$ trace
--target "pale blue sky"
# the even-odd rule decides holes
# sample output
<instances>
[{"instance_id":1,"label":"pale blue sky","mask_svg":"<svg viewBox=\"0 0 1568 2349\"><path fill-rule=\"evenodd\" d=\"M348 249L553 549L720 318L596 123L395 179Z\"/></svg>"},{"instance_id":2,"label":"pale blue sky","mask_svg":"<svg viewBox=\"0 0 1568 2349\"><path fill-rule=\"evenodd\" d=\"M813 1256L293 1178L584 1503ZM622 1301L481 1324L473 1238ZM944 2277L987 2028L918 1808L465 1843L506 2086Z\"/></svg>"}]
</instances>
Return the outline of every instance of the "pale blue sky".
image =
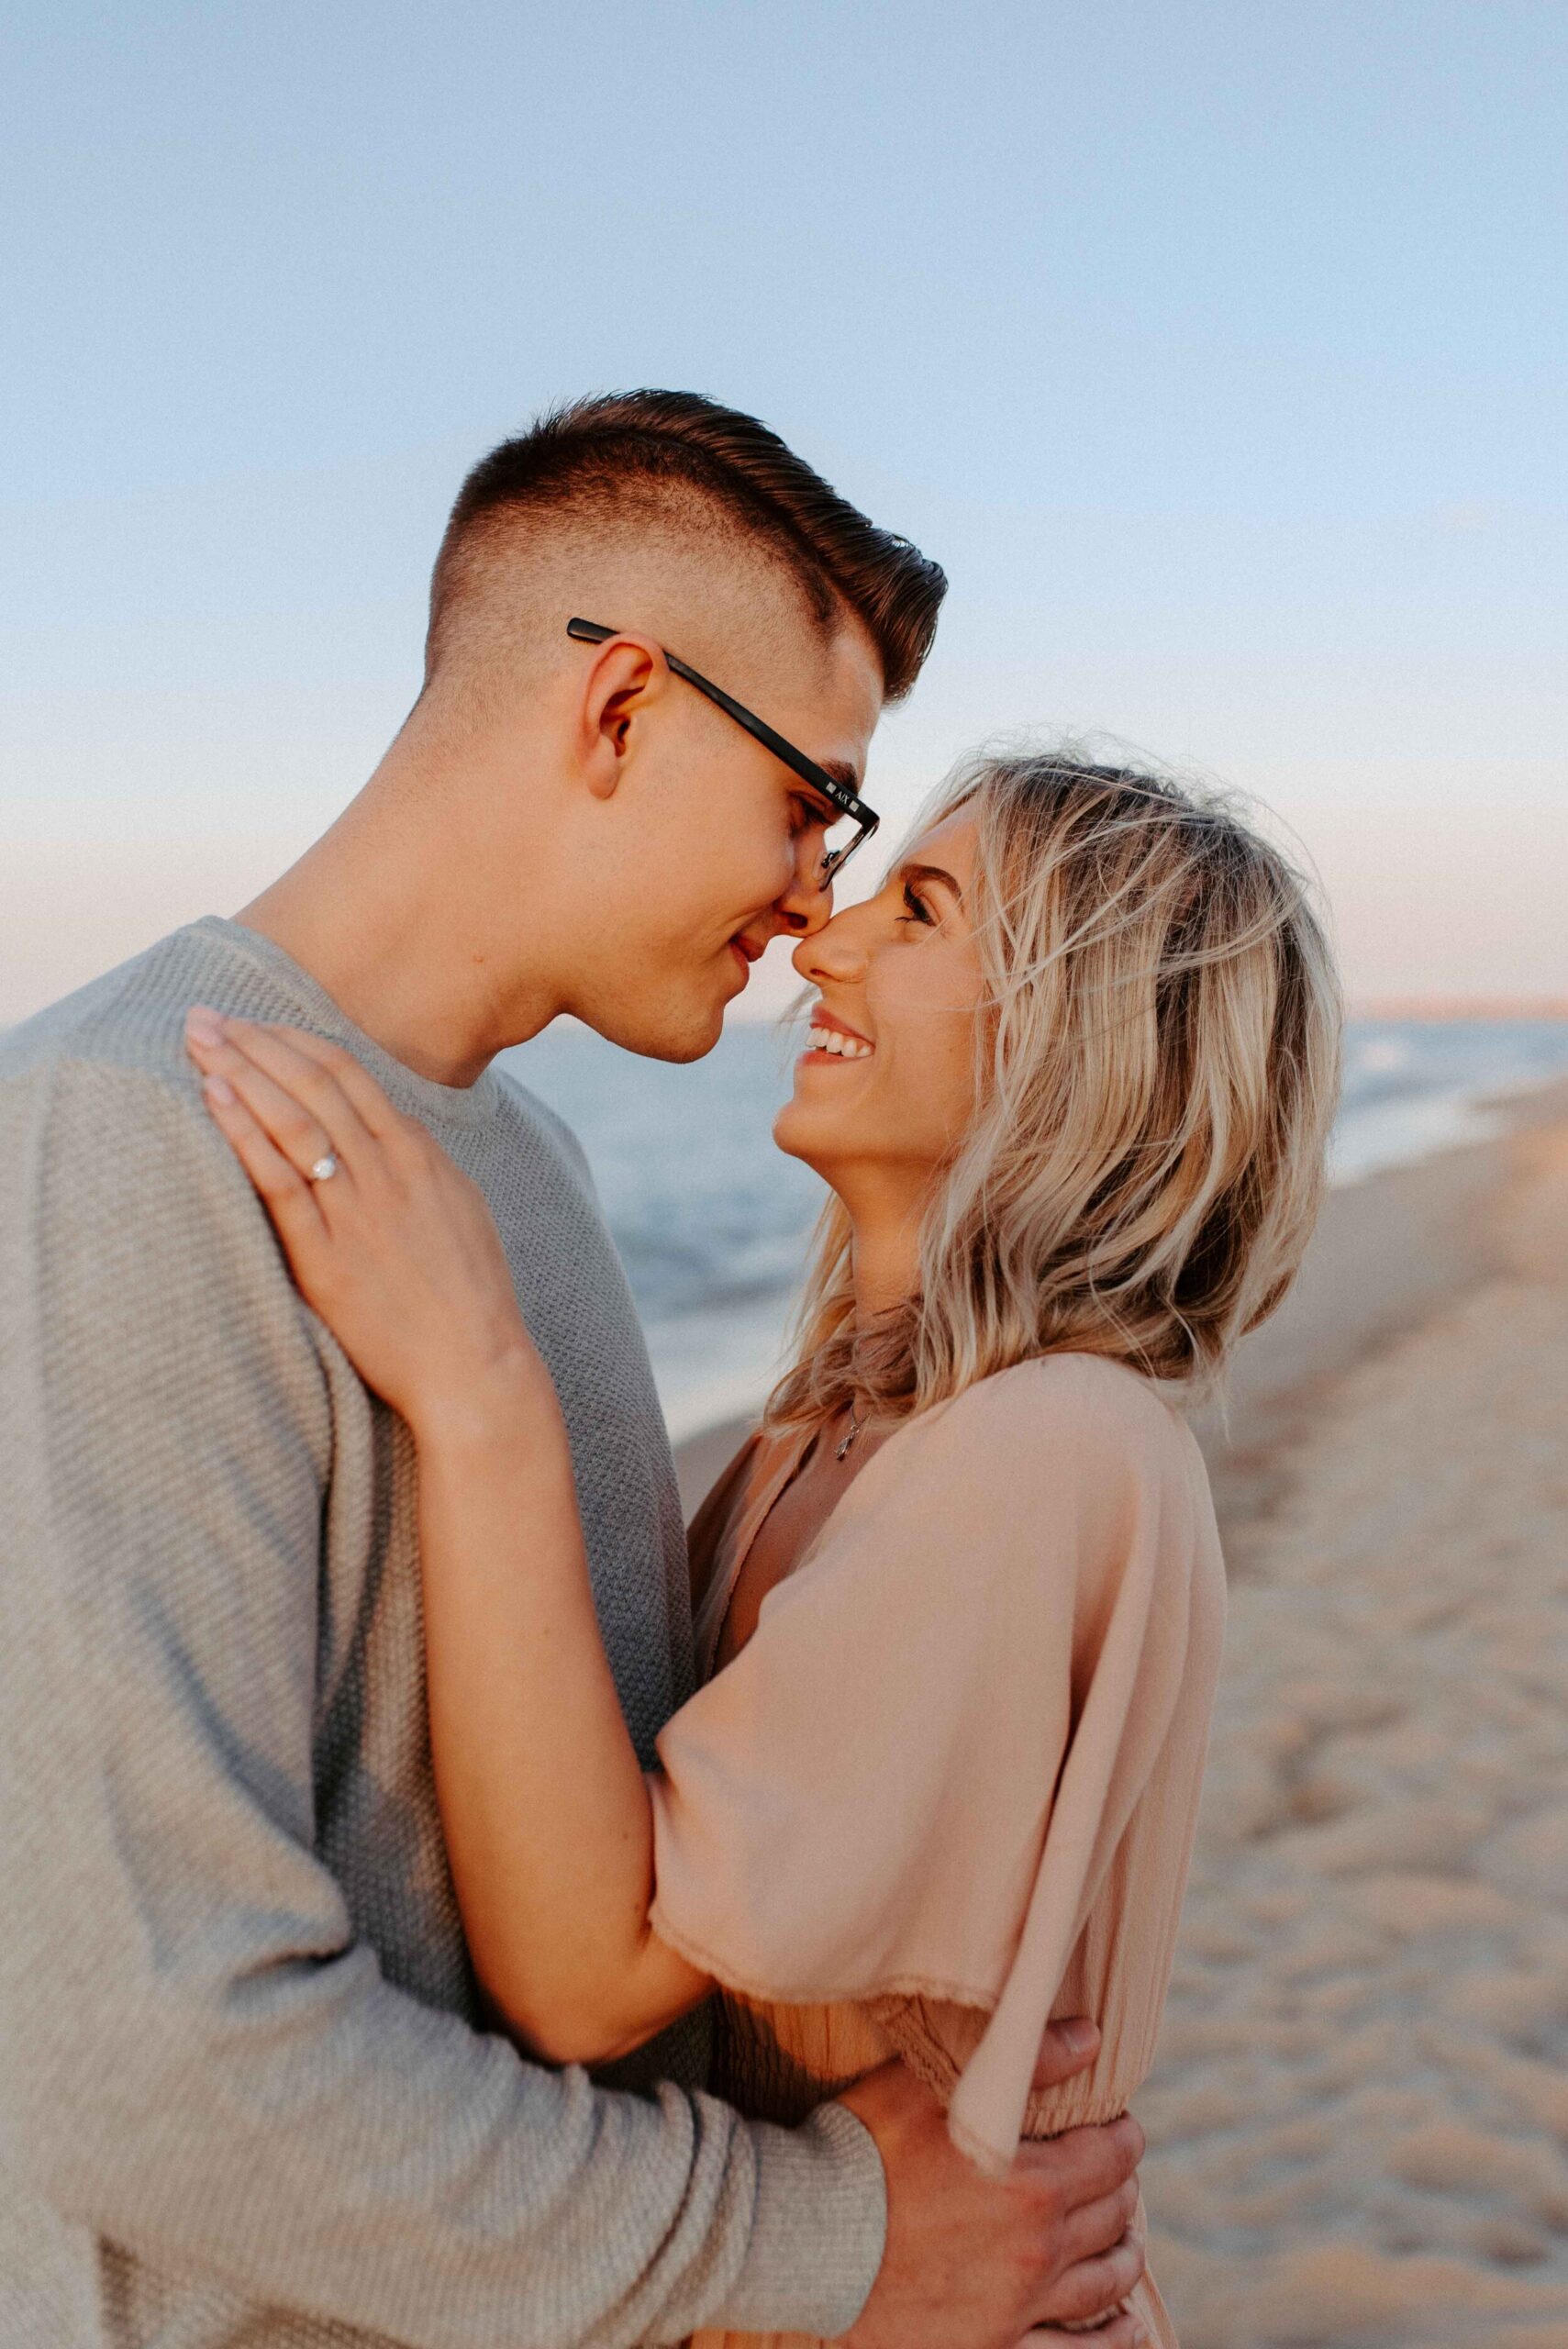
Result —
<instances>
[{"instance_id":1,"label":"pale blue sky","mask_svg":"<svg viewBox=\"0 0 1568 2349\"><path fill-rule=\"evenodd\" d=\"M0 647L7 837L0 879L0 1019L16 1015L198 909L231 907L317 830L368 771L413 696L428 562L467 462L549 399L641 382L699 387L764 415L850 494L945 562L953 589L928 679L881 740L873 770L895 819L959 749L998 728L1095 728L1259 792L1299 834L1325 874L1357 988L1568 990L1568 666L1564 662L1568 10L1542 5L1081 0L1081 5L663 5L103 6L12 0L0 62L0 181L4 203Z\"/></svg>"}]
</instances>

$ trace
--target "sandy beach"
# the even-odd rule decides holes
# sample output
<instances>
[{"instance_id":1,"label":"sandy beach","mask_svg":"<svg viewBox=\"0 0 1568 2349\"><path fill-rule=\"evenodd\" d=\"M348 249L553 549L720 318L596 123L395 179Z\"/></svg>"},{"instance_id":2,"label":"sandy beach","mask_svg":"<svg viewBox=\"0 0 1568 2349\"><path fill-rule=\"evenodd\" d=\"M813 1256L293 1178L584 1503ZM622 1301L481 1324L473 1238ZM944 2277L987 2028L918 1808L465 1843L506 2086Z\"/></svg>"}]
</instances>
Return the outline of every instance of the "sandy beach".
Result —
<instances>
[{"instance_id":1,"label":"sandy beach","mask_svg":"<svg viewBox=\"0 0 1568 2349\"><path fill-rule=\"evenodd\" d=\"M1561 1102L1540 1105L1509 1143L1427 1170L1467 1195L1447 1298L1435 1296L1340 1374L1297 1391L1273 1449L1218 1471L1231 1572L1231 1623L1200 1835L1159 2065L1141 2099L1157 2266L1189 2349L1320 2343L1547 2349L1568 2342L1568 1125ZM1313 1275L1329 1285L1331 1225Z\"/></svg>"},{"instance_id":2,"label":"sandy beach","mask_svg":"<svg viewBox=\"0 0 1568 2349\"><path fill-rule=\"evenodd\" d=\"M1296 1294L1239 1364L1229 1413L1203 1423L1231 1571L1231 1621L1200 1832L1160 2058L1138 2107L1151 2141L1145 2174L1156 2267L1187 2349L1561 2349L1568 2340L1568 1094L1557 1090L1518 1106L1507 1135L1334 1193ZM683 1482L698 1491L735 1440L729 1428L683 1449Z\"/></svg>"}]
</instances>

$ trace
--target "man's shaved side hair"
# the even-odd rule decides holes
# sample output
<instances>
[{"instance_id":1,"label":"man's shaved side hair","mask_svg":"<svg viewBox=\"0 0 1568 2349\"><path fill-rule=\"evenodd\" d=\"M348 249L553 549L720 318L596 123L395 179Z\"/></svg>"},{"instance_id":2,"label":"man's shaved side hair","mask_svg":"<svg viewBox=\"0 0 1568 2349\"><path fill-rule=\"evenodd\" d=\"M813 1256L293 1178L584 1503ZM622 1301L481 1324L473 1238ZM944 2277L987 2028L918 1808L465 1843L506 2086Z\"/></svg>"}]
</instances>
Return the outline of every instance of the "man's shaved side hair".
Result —
<instances>
[{"instance_id":1,"label":"man's shaved side hair","mask_svg":"<svg viewBox=\"0 0 1568 2349\"><path fill-rule=\"evenodd\" d=\"M826 640L852 615L864 629L880 660L885 700L897 701L909 692L929 651L947 583L944 572L908 541L878 527L839 495L761 421L695 394L646 390L586 398L546 413L528 432L500 444L468 474L452 510L433 573L426 659L427 684L450 658L493 636L482 611L509 558L541 551L540 541L669 534L710 545L720 569L745 559L784 576L799 605ZM584 617L623 626L621 614L591 612Z\"/></svg>"}]
</instances>

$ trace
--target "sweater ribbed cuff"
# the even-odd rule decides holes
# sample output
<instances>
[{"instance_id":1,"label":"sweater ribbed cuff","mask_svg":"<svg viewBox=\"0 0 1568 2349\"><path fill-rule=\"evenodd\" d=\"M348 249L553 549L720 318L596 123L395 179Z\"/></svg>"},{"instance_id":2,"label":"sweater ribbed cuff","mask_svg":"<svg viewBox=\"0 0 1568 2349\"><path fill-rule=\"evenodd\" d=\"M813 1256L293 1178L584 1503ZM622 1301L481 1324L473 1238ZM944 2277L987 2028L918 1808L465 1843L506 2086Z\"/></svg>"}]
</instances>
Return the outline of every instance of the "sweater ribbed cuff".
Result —
<instances>
[{"instance_id":1,"label":"sweater ribbed cuff","mask_svg":"<svg viewBox=\"0 0 1568 2349\"><path fill-rule=\"evenodd\" d=\"M759 2122L749 2125L757 2160L757 2185L752 2228L743 2265L723 2306L707 2322L732 2332L798 2332L831 2341L848 2330L861 2313L881 2266L886 2233L886 2186L881 2158L870 2132L844 2107L828 2102L793 2132Z\"/></svg>"}]
</instances>

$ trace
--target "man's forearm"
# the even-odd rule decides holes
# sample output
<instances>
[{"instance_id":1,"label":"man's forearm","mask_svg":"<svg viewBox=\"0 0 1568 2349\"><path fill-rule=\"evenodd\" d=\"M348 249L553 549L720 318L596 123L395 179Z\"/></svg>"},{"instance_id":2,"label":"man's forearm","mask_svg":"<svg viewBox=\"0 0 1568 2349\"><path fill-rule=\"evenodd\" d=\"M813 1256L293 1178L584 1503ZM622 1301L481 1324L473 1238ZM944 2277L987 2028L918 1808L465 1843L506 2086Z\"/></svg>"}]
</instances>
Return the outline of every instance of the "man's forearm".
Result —
<instances>
[{"instance_id":1,"label":"man's forearm","mask_svg":"<svg viewBox=\"0 0 1568 2349\"><path fill-rule=\"evenodd\" d=\"M840 2142L750 2131L722 2105L665 2087L655 2101L596 2091L580 2070L555 2076L387 1988L366 1952L228 1985L219 2012L185 2006L165 1985L163 2018L77 2006L73 2061L39 2076L24 2134L27 2172L59 2211L154 2266L426 2349L488 2349L511 2339L550 2349L618 2349L634 2341L677 2340L732 2305L769 2327L833 2316L834 2282L806 2253L815 2236L845 2236L838 2303L863 2298L877 2265L863 2153Z\"/></svg>"}]
</instances>

